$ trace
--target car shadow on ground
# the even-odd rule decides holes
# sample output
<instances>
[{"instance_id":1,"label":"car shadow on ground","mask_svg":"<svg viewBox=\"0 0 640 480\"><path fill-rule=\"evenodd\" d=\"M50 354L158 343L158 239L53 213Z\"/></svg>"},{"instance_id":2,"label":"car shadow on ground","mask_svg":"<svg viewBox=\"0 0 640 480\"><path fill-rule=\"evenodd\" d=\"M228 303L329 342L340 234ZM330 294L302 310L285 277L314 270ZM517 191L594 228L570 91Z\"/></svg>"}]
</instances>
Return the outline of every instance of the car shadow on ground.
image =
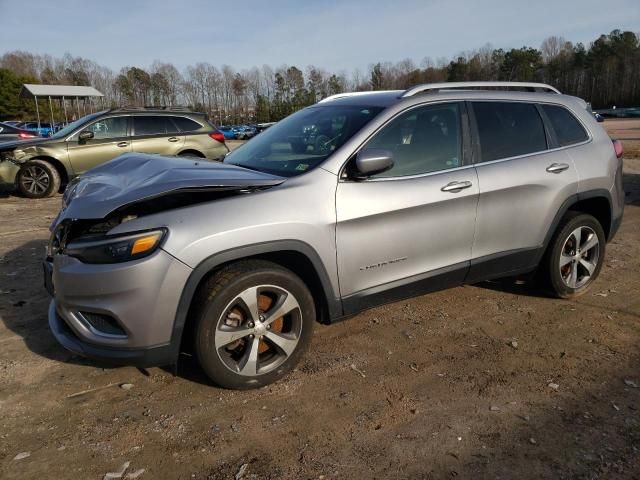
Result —
<instances>
[{"instance_id":1,"label":"car shadow on ground","mask_svg":"<svg viewBox=\"0 0 640 480\"><path fill-rule=\"evenodd\" d=\"M46 241L42 240L32 240L4 254L0 259L0 318L8 330L20 336L29 350L38 355L52 360L87 365L91 362L66 350L58 344L49 329L47 315L50 298L44 287L41 263Z\"/></svg>"},{"instance_id":2,"label":"car shadow on ground","mask_svg":"<svg viewBox=\"0 0 640 480\"><path fill-rule=\"evenodd\" d=\"M44 240L32 240L4 254L0 259L0 318L8 330L21 337L29 350L35 354L54 361L105 368L120 368L105 362L88 359L68 351L58 343L49 329L48 320L48 309L51 298L44 288L43 270L41 266L42 256L46 243ZM162 369L172 374L177 372L180 377L196 383L211 385L211 382L201 369L196 359L186 354L180 354L178 369L174 366L167 366Z\"/></svg>"}]
</instances>

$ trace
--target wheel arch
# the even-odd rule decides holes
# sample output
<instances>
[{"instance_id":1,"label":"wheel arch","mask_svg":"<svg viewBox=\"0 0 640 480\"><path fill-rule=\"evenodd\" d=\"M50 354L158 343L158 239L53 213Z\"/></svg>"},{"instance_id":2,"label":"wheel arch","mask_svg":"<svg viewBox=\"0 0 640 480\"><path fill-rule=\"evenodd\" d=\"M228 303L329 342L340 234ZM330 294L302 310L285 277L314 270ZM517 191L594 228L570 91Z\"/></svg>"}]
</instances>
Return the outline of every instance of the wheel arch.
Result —
<instances>
[{"instance_id":1,"label":"wheel arch","mask_svg":"<svg viewBox=\"0 0 640 480\"><path fill-rule=\"evenodd\" d=\"M189 277L183 289L177 309L172 333L171 344L176 361L184 343L187 338L192 326L193 300L199 287L212 275L225 266L238 261L255 259L270 261L291 271L300 277L312 293L320 321L324 324L342 316L342 305L338 295L333 288L328 274L319 256L311 246L298 240L283 240L240 247L217 253L203 260L193 271Z\"/></svg>"},{"instance_id":2,"label":"wheel arch","mask_svg":"<svg viewBox=\"0 0 640 480\"><path fill-rule=\"evenodd\" d=\"M544 243L536 263L540 261L548 249L551 239L556 231L562 219L568 211L575 211L589 214L595 217L600 223L605 233L607 241L611 239L613 233L615 233L613 226L611 193L607 190L603 189L598 189L574 194L565 200L556 214L549 228L544 240Z\"/></svg>"},{"instance_id":3,"label":"wheel arch","mask_svg":"<svg viewBox=\"0 0 640 480\"><path fill-rule=\"evenodd\" d=\"M186 148L188 149L181 150L178 154L178 156L185 156L190 155L188 154L194 155L200 158L206 158L206 156L201 152L192 148Z\"/></svg>"}]
</instances>

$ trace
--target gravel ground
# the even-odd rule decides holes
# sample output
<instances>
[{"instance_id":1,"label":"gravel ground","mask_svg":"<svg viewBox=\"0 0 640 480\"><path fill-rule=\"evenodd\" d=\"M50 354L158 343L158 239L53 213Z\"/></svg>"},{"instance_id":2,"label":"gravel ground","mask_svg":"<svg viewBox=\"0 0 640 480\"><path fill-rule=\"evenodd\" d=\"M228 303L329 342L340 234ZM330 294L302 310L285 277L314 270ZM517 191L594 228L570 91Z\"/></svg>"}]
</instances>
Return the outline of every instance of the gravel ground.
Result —
<instances>
[{"instance_id":1,"label":"gravel ground","mask_svg":"<svg viewBox=\"0 0 640 480\"><path fill-rule=\"evenodd\" d=\"M553 300L531 286L507 280L457 288L377 308L332 326L316 325L312 346L297 370L280 383L256 391L230 392L211 386L192 359L182 360L177 377L165 369L108 368L68 353L55 342L46 325L47 296L41 285L40 260L47 237L47 227L59 207L60 197L35 202L11 196L0 198L0 377L0 479L100 479L126 465L129 478L237 479L296 478L510 478L640 479L640 159L626 159L625 183L628 194L624 220L618 236L609 244L602 274L589 293L573 301Z\"/></svg>"}]
</instances>

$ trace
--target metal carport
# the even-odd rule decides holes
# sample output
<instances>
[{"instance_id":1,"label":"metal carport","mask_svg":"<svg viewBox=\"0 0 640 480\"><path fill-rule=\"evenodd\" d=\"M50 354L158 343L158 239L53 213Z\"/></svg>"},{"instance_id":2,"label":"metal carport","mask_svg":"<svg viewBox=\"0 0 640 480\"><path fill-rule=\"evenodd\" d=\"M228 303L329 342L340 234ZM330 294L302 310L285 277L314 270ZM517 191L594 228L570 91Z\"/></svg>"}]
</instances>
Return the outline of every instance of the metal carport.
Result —
<instances>
[{"instance_id":1,"label":"metal carport","mask_svg":"<svg viewBox=\"0 0 640 480\"><path fill-rule=\"evenodd\" d=\"M90 99L89 104L90 112L93 113L94 109L93 98L100 98L102 107L104 108L104 95L93 87L87 86L55 85L27 84L23 84L20 94L20 98L33 98L35 102L38 125L40 130L40 117L38 103L38 98L48 98L51 122L52 128L54 123L52 103L52 99L58 99L64 112L65 122L68 122L66 101L70 100L73 104L74 98L77 112L77 119L86 114L87 99ZM82 116L80 110L80 99L82 99Z\"/></svg>"}]
</instances>

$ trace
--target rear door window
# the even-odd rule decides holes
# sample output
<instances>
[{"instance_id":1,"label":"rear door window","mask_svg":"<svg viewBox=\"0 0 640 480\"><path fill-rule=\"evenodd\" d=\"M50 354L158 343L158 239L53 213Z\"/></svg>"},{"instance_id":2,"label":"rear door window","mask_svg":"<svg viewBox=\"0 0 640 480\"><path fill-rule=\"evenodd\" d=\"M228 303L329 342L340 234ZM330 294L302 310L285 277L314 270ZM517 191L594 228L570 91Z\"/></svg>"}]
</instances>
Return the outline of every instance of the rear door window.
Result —
<instances>
[{"instance_id":1,"label":"rear door window","mask_svg":"<svg viewBox=\"0 0 640 480\"><path fill-rule=\"evenodd\" d=\"M190 119L183 117L172 117L173 121L177 126L180 132L190 132L195 131L203 127L202 125Z\"/></svg>"},{"instance_id":2,"label":"rear door window","mask_svg":"<svg viewBox=\"0 0 640 480\"><path fill-rule=\"evenodd\" d=\"M578 120L564 107L552 105L540 105L549 120L555 133L560 146L566 146L584 142L589 138L587 133Z\"/></svg>"},{"instance_id":3,"label":"rear door window","mask_svg":"<svg viewBox=\"0 0 640 480\"><path fill-rule=\"evenodd\" d=\"M168 116L134 116L134 136L157 135L162 135L174 133L178 133L176 127Z\"/></svg>"},{"instance_id":4,"label":"rear door window","mask_svg":"<svg viewBox=\"0 0 640 480\"><path fill-rule=\"evenodd\" d=\"M529 154L543 151L547 149L547 142L543 123L535 105L527 103L507 102L472 102L479 138L481 162L485 162L495 160Z\"/></svg>"}]
</instances>

